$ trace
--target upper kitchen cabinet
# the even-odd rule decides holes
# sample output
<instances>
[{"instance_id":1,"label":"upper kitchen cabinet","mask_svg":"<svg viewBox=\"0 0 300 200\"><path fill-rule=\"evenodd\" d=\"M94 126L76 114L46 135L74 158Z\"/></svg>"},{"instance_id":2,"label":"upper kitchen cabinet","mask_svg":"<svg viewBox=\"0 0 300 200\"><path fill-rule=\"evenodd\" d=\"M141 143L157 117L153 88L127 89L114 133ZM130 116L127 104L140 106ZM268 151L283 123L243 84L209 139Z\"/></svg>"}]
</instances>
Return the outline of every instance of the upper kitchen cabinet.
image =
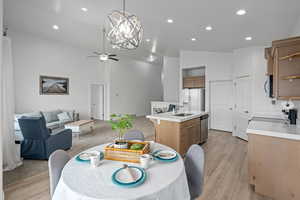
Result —
<instances>
[{"instance_id":1,"label":"upper kitchen cabinet","mask_svg":"<svg viewBox=\"0 0 300 200\"><path fill-rule=\"evenodd\" d=\"M184 90L186 87L187 89L192 88L205 88L205 67L198 67L200 68L183 69L182 74L183 72L183 86Z\"/></svg>"},{"instance_id":2,"label":"upper kitchen cabinet","mask_svg":"<svg viewBox=\"0 0 300 200\"><path fill-rule=\"evenodd\" d=\"M280 100L286 100L291 99L296 100L300 100L300 41L300 37L293 37L295 38L290 38L282 40L272 41L272 48L265 48L265 57L267 60L267 75L272 76L273 82L273 97Z\"/></svg>"}]
</instances>

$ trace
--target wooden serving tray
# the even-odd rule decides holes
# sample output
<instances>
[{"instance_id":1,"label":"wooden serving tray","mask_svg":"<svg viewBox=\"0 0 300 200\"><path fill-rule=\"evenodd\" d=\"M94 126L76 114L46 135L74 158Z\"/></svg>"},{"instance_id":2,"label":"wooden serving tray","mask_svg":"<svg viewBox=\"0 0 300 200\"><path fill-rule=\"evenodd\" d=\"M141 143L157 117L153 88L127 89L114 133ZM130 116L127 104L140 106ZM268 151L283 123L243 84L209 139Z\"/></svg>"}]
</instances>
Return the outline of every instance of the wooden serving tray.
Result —
<instances>
[{"instance_id":1,"label":"wooden serving tray","mask_svg":"<svg viewBox=\"0 0 300 200\"><path fill-rule=\"evenodd\" d=\"M104 158L108 160L113 160L117 161L128 162L139 163L140 161L140 156L144 154L148 154L150 151L150 143L148 142L141 142L131 141L127 141L128 143L128 147L129 149L132 144L143 144L144 146L145 147L141 150L122 149L115 148L109 145L105 147Z\"/></svg>"}]
</instances>

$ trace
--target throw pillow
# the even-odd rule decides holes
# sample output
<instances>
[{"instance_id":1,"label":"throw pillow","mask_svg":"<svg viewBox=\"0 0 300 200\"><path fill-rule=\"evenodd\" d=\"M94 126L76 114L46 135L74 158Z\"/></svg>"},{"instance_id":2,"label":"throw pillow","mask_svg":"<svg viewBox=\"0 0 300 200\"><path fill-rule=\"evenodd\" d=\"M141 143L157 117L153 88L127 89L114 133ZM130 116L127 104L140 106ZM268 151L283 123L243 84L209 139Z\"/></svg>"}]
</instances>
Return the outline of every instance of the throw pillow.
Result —
<instances>
[{"instance_id":1,"label":"throw pillow","mask_svg":"<svg viewBox=\"0 0 300 200\"><path fill-rule=\"evenodd\" d=\"M57 116L59 120L59 121L66 122L71 121L71 120L67 112L63 112L57 115Z\"/></svg>"}]
</instances>

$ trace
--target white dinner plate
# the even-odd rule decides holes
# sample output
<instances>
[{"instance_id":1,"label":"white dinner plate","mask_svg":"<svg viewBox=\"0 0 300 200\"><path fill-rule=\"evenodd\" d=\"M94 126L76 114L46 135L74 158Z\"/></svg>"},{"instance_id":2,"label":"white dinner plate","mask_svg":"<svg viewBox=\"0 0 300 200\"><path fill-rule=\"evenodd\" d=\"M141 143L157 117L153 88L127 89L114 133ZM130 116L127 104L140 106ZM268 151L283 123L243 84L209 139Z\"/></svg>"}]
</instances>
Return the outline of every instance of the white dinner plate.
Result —
<instances>
[{"instance_id":1,"label":"white dinner plate","mask_svg":"<svg viewBox=\"0 0 300 200\"><path fill-rule=\"evenodd\" d=\"M167 150L162 150L158 152L155 154L155 156L160 158L161 159L169 160L175 158L177 155L177 153L173 151Z\"/></svg>"},{"instance_id":2,"label":"white dinner plate","mask_svg":"<svg viewBox=\"0 0 300 200\"><path fill-rule=\"evenodd\" d=\"M142 179L141 178L143 174L141 170L137 168L132 167L131 169L131 167L127 169L123 168L116 173L115 178L118 182L126 184L133 183L140 179ZM131 174L131 176L129 172L127 171L130 170Z\"/></svg>"},{"instance_id":3,"label":"white dinner plate","mask_svg":"<svg viewBox=\"0 0 300 200\"><path fill-rule=\"evenodd\" d=\"M99 156L100 154L100 152L98 151L89 151L87 152L81 153L79 156L80 159L84 161L86 161L90 160L90 157L95 156Z\"/></svg>"}]
</instances>

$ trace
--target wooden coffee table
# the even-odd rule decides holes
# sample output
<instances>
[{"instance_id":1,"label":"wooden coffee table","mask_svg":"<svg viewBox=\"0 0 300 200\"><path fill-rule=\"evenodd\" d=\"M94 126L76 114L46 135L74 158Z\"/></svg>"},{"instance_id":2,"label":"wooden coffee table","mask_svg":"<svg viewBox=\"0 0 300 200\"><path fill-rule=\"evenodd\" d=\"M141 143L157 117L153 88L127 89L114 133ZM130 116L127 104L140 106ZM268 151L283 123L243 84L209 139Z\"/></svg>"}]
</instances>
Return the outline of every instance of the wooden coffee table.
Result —
<instances>
[{"instance_id":1,"label":"wooden coffee table","mask_svg":"<svg viewBox=\"0 0 300 200\"><path fill-rule=\"evenodd\" d=\"M65 123L65 128L67 129L71 129L74 136L78 136L78 138L80 134L88 133L89 132L93 131L94 127L94 121L92 120L80 120L78 121L73 122L66 124Z\"/></svg>"}]
</instances>

